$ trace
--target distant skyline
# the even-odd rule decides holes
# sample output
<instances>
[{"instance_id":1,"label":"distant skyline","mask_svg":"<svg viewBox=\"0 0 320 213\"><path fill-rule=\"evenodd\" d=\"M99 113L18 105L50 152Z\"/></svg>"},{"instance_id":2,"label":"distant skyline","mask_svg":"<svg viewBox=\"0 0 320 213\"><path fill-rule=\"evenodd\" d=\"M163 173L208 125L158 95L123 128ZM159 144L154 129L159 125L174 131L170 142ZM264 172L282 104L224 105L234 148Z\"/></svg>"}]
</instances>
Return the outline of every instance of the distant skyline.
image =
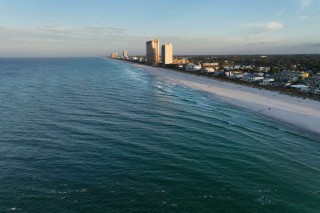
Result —
<instances>
[{"instance_id":1,"label":"distant skyline","mask_svg":"<svg viewBox=\"0 0 320 213\"><path fill-rule=\"evenodd\" d=\"M126 49L130 55L145 55L145 42L154 38L158 38L161 45L171 42L174 46L174 55L200 54L204 55L235 54L320 54L320 0L228 0L202 0L196 1L164 0L160 1L150 0L126 1L74 0L55 1L51 0L0 0L0 57L77 56L97 56L108 55L112 52L122 53Z\"/></svg>"}]
</instances>

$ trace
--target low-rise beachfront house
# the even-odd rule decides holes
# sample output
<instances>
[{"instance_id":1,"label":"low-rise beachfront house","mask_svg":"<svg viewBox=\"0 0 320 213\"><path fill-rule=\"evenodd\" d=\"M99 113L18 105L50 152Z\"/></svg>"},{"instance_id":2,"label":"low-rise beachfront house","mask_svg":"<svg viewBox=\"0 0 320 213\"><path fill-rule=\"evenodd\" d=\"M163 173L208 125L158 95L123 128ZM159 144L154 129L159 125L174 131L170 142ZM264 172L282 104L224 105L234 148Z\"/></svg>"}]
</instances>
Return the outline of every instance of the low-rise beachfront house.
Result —
<instances>
[{"instance_id":1,"label":"low-rise beachfront house","mask_svg":"<svg viewBox=\"0 0 320 213\"><path fill-rule=\"evenodd\" d=\"M275 85L279 86L288 87L293 84L290 82L276 82L277 84Z\"/></svg>"},{"instance_id":2,"label":"low-rise beachfront house","mask_svg":"<svg viewBox=\"0 0 320 213\"><path fill-rule=\"evenodd\" d=\"M257 71L260 72L269 72L271 70L270 67L258 67Z\"/></svg>"},{"instance_id":3,"label":"low-rise beachfront house","mask_svg":"<svg viewBox=\"0 0 320 213\"><path fill-rule=\"evenodd\" d=\"M294 88L300 90L304 92L311 92L311 88L309 86L303 85L290 85L291 88Z\"/></svg>"},{"instance_id":4,"label":"low-rise beachfront house","mask_svg":"<svg viewBox=\"0 0 320 213\"><path fill-rule=\"evenodd\" d=\"M262 82L259 84L264 85L265 85L265 86L273 84L275 80L274 78L264 78Z\"/></svg>"},{"instance_id":5,"label":"low-rise beachfront house","mask_svg":"<svg viewBox=\"0 0 320 213\"><path fill-rule=\"evenodd\" d=\"M314 94L320 94L320 86L314 90Z\"/></svg>"},{"instance_id":6,"label":"low-rise beachfront house","mask_svg":"<svg viewBox=\"0 0 320 213\"><path fill-rule=\"evenodd\" d=\"M243 77L244 74L243 71L238 71L224 70L224 75L231 78L239 78L239 79Z\"/></svg>"},{"instance_id":7,"label":"low-rise beachfront house","mask_svg":"<svg viewBox=\"0 0 320 213\"><path fill-rule=\"evenodd\" d=\"M233 75L233 72L229 70L223 70L225 76L230 77Z\"/></svg>"},{"instance_id":8,"label":"low-rise beachfront house","mask_svg":"<svg viewBox=\"0 0 320 213\"><path fill-rule=\"evenodd\" d=\"M242 80L250 82L254 82L261 81L265 78L264 77L256 74L249 74L251 73L244 75L242 79Z\"/></svg>"},{"instance_id":9,"label":"low-rise beachfront house","mask_svg":"<svg viewBox=\"0 0 320 213\"><path fill-rule=\"evenodd\" d=\"M304 79L304 83L307 85L314 86L319 86L320 84L320 75L319 73L312 76L313 77L308 77Z\"/></svg>"},{"instance_id":10,"label":"low-rise beachfront house","mask_svg":"<svg viewBox=\"0 0 320 213\"><path fill-rule=\"evenodd\" d=\"M202 73L211 73L215 72L215 68L209 67L202 67L201 70Z\"/></svg>"},{"instance_id":11,"label":"low-rise beachfront house","mask_svg":"<svg viewBox=\"0 0 320 213\"><path fill-rule=\"evenodd\" d=\"M307 73L302 72L298 71L289 71L285 70L281 72L276 75L276 80L283 82L284 82L288 81L293 83L298 82L299 82L300 79L305 79L303 78L307 77Z\"/></svg>"},{"instance_id":12,"label":"low-rise beachfront house","mask_svg":"<svg viewBox=\"0 0 320 213\"><path fill-rule=\"evenodd\" d=\"M202 63L202 67L213 67L214 68L219 67L219 63Z\"/></svg>"},{"instance_id":13,"label":"low-rise beachfront house","mask_svg":"<svg viewBox=\"0 0 320 213\"><path fill-rule=\"evenodd\" d=\"M135 57L131 57L130 60L133 61L138 61L139 58L134 56Z\"/></svg>"},{"instance_id":14,"label":"low-rise beachfront house","mask_svg":"<svg viewBox=\"0 0 320 213\"><path fill-rule=\"evenodd\" d=\"M200 71L202 67L201 65L198 65L190 63L186 65L185 71L189 71L193 72Z\"/></svg>"},{"instance_id":15,"label":"low-rise beachfront house","mask_svg":"<svg viewBox=\"0 0 320 213\"><path fill-rule=\"evenodd\" d=\"M233 70L233 66L225 66L222 68L226 71L228 71Z\"/></svg>"},{"instance_id":16,"label":"low-rise beachfront house","mask_svg":"<svg viewBox=\"0 0 320 213\"><path fill-rule=\"evenodd\" d=\"M242 67L245 69L252 69L256 66L252 65L246 65Z\"/></svg>"},{"instance_id":17,"label":"low-rise beachfront house","mask_svg":"<svg viewBox=\"0 0 320 213\"><path fill-rule=\"evenodd\" d=\"M182 64L177 64L176 67L176 69L181 70L185 70L184 65Z\"/></svg>"},{"instance_id":18,"label":"low-rise beachfront house","mask_svg":"<svg viewBox=\"0 0 320 213\"><path fill-rule=\"evenodd\" d=\"M212 74L215 76L223 76L224 74L224 70L217 70Z\"/></svg>"},{"instance_id":19,"label":"low-rise beachfront house","mask_svg":"<svg viewBox=\"0 0 320 213\"><path fill-rule=\"evenodd\" d=\"M234 65L233 68L235 70L237 70L241 68L241 65Z\"/></svg>"},{"instance_id":20,"label":"low-rise beachfront house","mask_svg":"<svg viewBox=\"0 0 320 213\"><path fill-rule=\"evenodd\" d=\"M308 86L309 90L305 92L308 92L314 94L320 94L320 87Z\"/></svg>"},{"instance_id":21,"label":"low-rise beachfront house","mask_svg":"<svg viewBox=\"0 0 320 213\"><path fill-rule=\"evenodd\" d=\"M172 63L175 64L186 64L190 63L189 59L180 57L176 58L174 58Z\"/></svg>"},{"instance_id":22,"label":"low-rise beachfront house","mask_svg":"<svg viewBox=\"0 0 320 213\"><path fill-rule=\"evenodd\" d=\"M219 67L219 63L202 63L202 65L201 72L206 73L211 73L215 72L215 70Z\"/></svg>"},{"instance_id":23,"label":"low-rise beachfront house","mask_svg":"<svg viewBox=\"0 0 320 213\"><path fill-rule=\"evenodd\" d=\"M229 77L233 78L240 79L244 77L247 73L237 72L235 72Z\"/></svg>"}]
</instances>

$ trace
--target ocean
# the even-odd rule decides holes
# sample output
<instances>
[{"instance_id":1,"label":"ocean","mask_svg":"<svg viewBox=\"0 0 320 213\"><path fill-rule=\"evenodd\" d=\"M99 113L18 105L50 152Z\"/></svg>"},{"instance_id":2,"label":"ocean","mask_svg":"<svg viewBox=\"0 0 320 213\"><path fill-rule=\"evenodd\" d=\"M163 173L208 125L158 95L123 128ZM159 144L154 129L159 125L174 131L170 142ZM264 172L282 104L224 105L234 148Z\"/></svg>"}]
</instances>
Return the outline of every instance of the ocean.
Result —
<instances>
[{"instance_id":1,"label":"ocean","mask_svg":"<svg viewBox=\"0 0 320 213\"><path fill-rule=\"evenodd\" d=\"M0 212L320 212L320 141L319 137L244 109L228 105L216 99L210 94L194 90L170 81L156 78L143 69L128 63L102 58L42 58L18 59L0 59Z\"/></svg>"}]
</instances>

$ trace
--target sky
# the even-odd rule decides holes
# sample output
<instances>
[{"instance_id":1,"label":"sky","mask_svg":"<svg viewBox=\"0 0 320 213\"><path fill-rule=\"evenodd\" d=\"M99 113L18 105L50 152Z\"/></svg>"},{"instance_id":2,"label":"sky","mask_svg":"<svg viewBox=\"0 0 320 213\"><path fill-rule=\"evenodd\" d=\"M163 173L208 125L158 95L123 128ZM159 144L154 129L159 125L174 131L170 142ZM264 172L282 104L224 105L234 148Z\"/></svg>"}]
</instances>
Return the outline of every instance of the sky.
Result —
<instances>
[{"instance_id":1,"label":"sky","mask_svg":"<svg viewBox=\"0 0 320 213\"><path fill-rule=\"evenodd\" d=\"M0 57L42 57L97 56L109 55L112 51L120 53L124 50L128 50L129 55L145 55L145 42L157 37L162 45L171 42L174 47L174 55L190 55L194 54L209 55L236 54L320 54L320 0L183 0L126 0L122 1L114 0L0 0Z\"/></svg>"}]
</instances>

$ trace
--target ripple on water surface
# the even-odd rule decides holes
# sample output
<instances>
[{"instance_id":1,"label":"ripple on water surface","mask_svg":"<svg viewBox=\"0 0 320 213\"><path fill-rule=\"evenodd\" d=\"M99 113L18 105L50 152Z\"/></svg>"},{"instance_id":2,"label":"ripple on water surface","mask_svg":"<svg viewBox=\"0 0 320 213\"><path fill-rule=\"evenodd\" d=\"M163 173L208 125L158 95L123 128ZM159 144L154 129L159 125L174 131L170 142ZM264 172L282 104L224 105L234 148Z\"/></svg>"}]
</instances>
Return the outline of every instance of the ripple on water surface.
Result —
<instances>
[{"instance_id":1,"label":"ripple on water surface","mask_svg":"<svg viewBox=\"0 0 320 213\"><path fill-rule=\"evenodd\" d=\"M320 207L320 157L319 138L245 110L227 105L215 99L209 94L195 91L170 81L154 78L145 71L130 64L112 61L99 58L71 58L67 59L0 59L0 141L1 145L0 152L0 212L16 211L37 212L76 212L80 211L113 212L170 212L174 211L185 212L252 212L316 212Z\"/></svg>"}]
</instances>

